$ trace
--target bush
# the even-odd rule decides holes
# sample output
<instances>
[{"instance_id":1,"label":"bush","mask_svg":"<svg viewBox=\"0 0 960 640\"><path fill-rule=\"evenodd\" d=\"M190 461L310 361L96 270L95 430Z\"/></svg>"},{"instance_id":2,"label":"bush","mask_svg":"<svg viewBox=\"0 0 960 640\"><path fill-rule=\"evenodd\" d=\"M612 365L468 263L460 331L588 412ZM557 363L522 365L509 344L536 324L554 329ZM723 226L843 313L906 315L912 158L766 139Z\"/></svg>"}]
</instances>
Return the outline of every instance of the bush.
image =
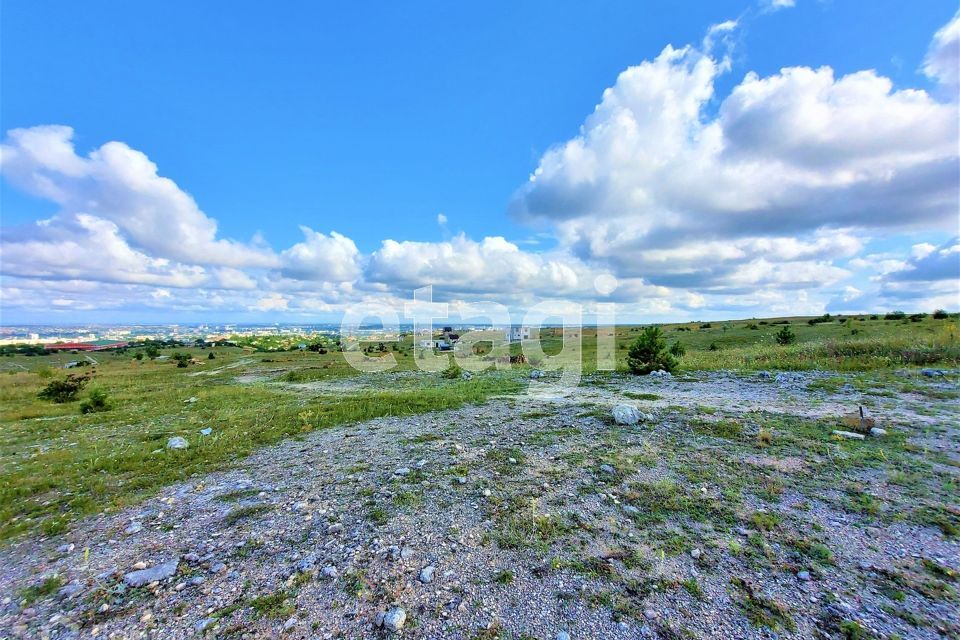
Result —
<instances>
[{"instance_id":1,"label":"bush","mask_svg":"<svg viewBox=\"0 0 960 640\"><path fill-rule=\"evenodd\" d=\"M906 314L902 311L893 311L885 314L884 319L887 320L901 320L905 318Z\"/></svg>"},{"instance_id":2,"label":"bush","mask_svg":"<svg viewBox=\"0 0 960 640\"><path fill-rule=\"evenodd\" d=\"M672 355L678 358L682 358L685 354L686 350L682 343L676 340L671 346L669 350Z\"/></svg>"},{"instance_id":3,"label":"bush","mask_svg":"<svg viewBox=\"0 0 960 640\"><path fill-rule=\"evenodd\" d=\"M784 326L775 334L776 342L781 345L788 345L794 343L796 339L796 336L789 326Z\"/></svg>"},{"instance_id":4,"label":"bush","mask_svg":"<svg viewBox=\"0 0 960 640\"><path fill-rule=\"evenodd\" d=\"M137 361L142 361L144 356L145 355L141 352L137 352L134 357Z\"/></svg>"},{"instance_id":5,"label":"bush","mask_svg":"<svg viewBox=\"0 0 960 640\"><path fill-rule=\"evenodd\" d=\"M187 368L190 360L190 355L177 352L173 354L172 359L177 362L177 368Z\"/></svg>"},{"instance_id":6,"label":"bush","mask_svg":"<svg viewBox=\"0 0 960 640\"><path fill-rule=\"evenodd\" d=\"M208 356L208 360L212 360L216 358L215 354L211 351Z\"/></svg>"},{"instance_id":7,"label":"bush","mask_svg":"<svg viewBox=\"0 0 960 640\"><path fill-rule=\"evenodd\" d=\"M944 319L948 318L948 312L942 309L938 309L934 311L933 316L934 319Z\"/></svg>"},{"instance_id":8,"label":"bush","mask_svg":"<svg viewBox=\"0 0 960 640\"><path fill-rule=\"evenodd\" d=\"M449 367L441 372L441 377L448 379L456 379L460 377L462 372L460 367L456 363L452 363Z\"/></svg>"},{"instance_id":9,"label":"bush","mask_svg":"<svg viewBox=\"0 0 960 640\"><path fill-rule=\"evenodd\" d=\"M91 389L88 399L83 401L80 405L80 413L85 414L106 411L112 408L108 395L102 389Z\"/></svg>"},{"instance_id":10,"label":"bush","mask_svg":"<svg viewBox=\"0 0 960 640\"><path fill-rule=\"evenodd\" d=\"M711 323L702 323L699 328L702 329L708 329L712 327Z\"/></svg>"},{"instance_id":11,"label":"bush","mask_svg":"<svg viewBox=\"0 0 960 640\"><path fill-rule=\"evenodd\" d=\"M54 380L47 384L38 394L38 398L50 400L56 403L64 403L74 401L79 393L90 379L90 375L68 375L64 380Z\"/></svg>"},{"instance_id":12,"label":"bush","mask_svg":"<svg viewBox=\"0 0 960 640\"><path fill-rule=\"evenodd\" d=\"M708 348L709 351L718 351L719 349L718 344L717 346L716 342L711 342Z\"/></svg>"},{"instance_id":13,"label":"bush","mask_svg":"<svg viewBox=\"0 0 960 640\"><path fill-rule=\"evenodd\" d=\"M145 349L146 356L152 359L157 358L160 354L159 348L155 345L150 344Z\"/></svg>"},{"instance_id":14,"label":"bush","mask_svg":"<svg viewBox=\"0 0 960 640\"><path fill-rule=\"evenodd\" d=\"M627 364L631 372L640 375L645 375L657 370L672 372L676 369L678 364L676 358L668 351L665 339L659 327L652 326L644 328L643 333L633 342L628 352Z\"/></svg>"}]
</instances>

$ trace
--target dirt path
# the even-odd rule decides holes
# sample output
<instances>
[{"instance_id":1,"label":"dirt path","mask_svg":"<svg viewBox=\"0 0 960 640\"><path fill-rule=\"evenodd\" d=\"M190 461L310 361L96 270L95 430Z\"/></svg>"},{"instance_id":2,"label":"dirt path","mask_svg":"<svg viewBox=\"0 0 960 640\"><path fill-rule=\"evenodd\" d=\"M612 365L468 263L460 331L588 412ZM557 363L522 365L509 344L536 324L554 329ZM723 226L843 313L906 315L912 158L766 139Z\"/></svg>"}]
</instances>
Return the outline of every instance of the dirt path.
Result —
<instances>
[{"instance_id":1,"label":"dirt path","mask_svg":"<svg viewBox=\"0 0 960 640\"><path fill-rule=\"evenodd\" d=\"M389 635L378 623L388 611L387 626L405 614L402 636L421 638L576 638L771 637L770 626L786 637L811 637L860 627L876 635L929 638L958 633L957 581L960 549L918 505L940 504L960 474L951 460L960 438L956 402L911 394L876 395L841 385L835 393L807 389L835 374L788 374L778 378L717 373L682 379L600 378L538 400L524 396L415 417L389 418L318 432L260 451L234 468L167 489L138 507L86 520L62 538L18 541L0 552L1 635L68 637L222 637L359 638ZM830 439L830 420L863 404L890 433L886 441L847 442ZM612 424L610 408L622 402L638 407L648 418L632 427ZM134 587L129 572L170 563L175 574ZM955 382L911 378L909 383L923 389L956 390ZM22 590L57 576L24 607ZM343 382L299 385L304 394L327 392ZM764 446L760 430L768 430L773 442Z\"/></svg>"}]
</instances>

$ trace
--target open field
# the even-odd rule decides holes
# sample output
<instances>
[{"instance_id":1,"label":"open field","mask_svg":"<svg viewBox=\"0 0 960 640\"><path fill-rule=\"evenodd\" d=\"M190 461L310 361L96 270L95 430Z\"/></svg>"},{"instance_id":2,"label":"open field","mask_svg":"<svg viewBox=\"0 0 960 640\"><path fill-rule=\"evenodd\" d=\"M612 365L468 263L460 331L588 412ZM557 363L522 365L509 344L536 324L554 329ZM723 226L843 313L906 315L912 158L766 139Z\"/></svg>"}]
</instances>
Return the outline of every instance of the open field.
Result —
<instances>
[{"instance_id":1,"label":"open field","mask_svg":"<svg viewBox=\"0 0 960 640\"><path fill-rule=\"evenodd\" d=\"M960 426L956 319L885 320L881 317L817 323L791 318L796 344L776 345L777 320L665 325L668 342L681 341L687 350L673 379L655 379L624 374L626 348L639 329L625 326L617 330L618 372L596 372L596 329L583 330L584 377L576 388L542 393L557 375L531 380L526 366L453 379L416 370L409 337L396 346L396 372L358 375L337 353L259 352L239 348L171 349L197 358L190 366L111 353L91 354L97 363L64 371L56 368L83 355L0 357L0 534L4 540L0 587L13 598L0 609L0 628L53 637L117 633L119 638L163 628L162 637L263 635L286 628L291 637L372 637L377 614L396 604L406 611L405 637L551 638L564 629L574 637L765 637L771 628L786 636L809 637L820 630L838 637L956 637L958 617ZM50 380L96 371L79 400L100 388L109 398L109 410L82 414L79 401L57 404L36 396ZM847 441L831 435L861 405L887 435ZM174 577L138 587L124 587L121 577L141 561L150 567L180 557ZM610 408L626 402L646 414L638 425L614 425ZM544 351L555 354L560 340L545 331ZM186 449L167 449L170 437L187 439ZM426 566L435 568L428 581L417 580Z\"/></svg>"}]
</instances>

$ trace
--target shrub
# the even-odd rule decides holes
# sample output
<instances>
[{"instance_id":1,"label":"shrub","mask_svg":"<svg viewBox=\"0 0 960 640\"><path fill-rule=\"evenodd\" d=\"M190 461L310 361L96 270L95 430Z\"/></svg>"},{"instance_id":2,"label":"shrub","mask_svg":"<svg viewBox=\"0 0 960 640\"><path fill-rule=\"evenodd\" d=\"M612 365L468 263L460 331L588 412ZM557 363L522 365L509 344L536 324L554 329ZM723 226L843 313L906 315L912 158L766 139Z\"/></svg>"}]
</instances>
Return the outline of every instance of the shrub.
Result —
<instances>
[{"instance_id":1,"label":"shrub","mask_svg":"<svg viewBox=\"0 0 960 640\"><path fill-rule=\"evenodd\" d=\"M943 309L938 309L934 311L933 316L934 319L944 319L948 318L948 312Z\"/></svg>"},{"instance_id":2,"label":"shrub","mask_svg":"<svg viewBox=\"0 0 960 640\"><path fill-rule=\"evenodd\" d=\"M90 379L90 375L68 375L64 380L54 380L48 383L38 394L38 398L50 400L56 403L64 403L74 401L79 393Z\"/></svg>"},{"instance_id":3,"label":"shrub","mask_svg":"<svg viewBox=\"0 0 960 640\"><path fill-rule=\"evenodd\" d=\"M717 346L716 342L711 342L708 348L710 352L711 351L718 351L719 349L718 344Z\"/></svg>"},{"instance_id":4,"label":"shrub","mask_svg":"<svg viewBox=\"0 0 960 640\"><path fill-rule=\"evenodd\" d=\"M142 361L144 356L145 355L141 352L137 352L134 357L137 361Z\"/></svg>"},{"instance_id":5,"label":"shrub","mask_svg":"<svg viewBox=\"0 0 960 640\"><path fill-rule=\"evenodd\" d=\"M145 351L146 355L151 359L157 358L160 354L159 348L155 345L150 345L146 346Z\"/></svg>"},{"instance_id":6,"label":"shrub","mask_svg":"<svg viewBox=\"0 0 960 640\"><path fill-rule=\"evenodd\" d=\"M107 394L102 389L91 389L88 399L83 401L80 406L80 413L85 414L111 410L111 403Z\"/></svg>"},{"instance_id":7,"label":"shrub","mask_svg":"<svg viewBox=\"0 0 960 640\"><path fill-rule=\"evenodd\" d=\"M448 379L456 379L460 377L462 373L461 369L456 363L452 363L449 367L441 372L441 377Z\"/></svg>"},{"instance_id":8,"label":"shrub","mask_svg":"<svg viewBox=\"0 0 960 640\"><path fill-rule=\"evenodd\" d=\"M794 343L796 339L796 336L789 326L783 326L775 335L777 343L781 345L788 345Z\"/></svg>"},{"instance_id":9,"label":"shrub","mask_svg":"<svg viewBox=\"0 0 960 640\"><path fill-rule=\"evenodd\" d=\"M702 323L699 328L702 329L708 329L712 327L711 323Z\"/></svg>"},{"instance_id":10,"label":"shrub","mask_svg":"<svg viewBox=\"0 0 960 640\"><path fill-rule=\"evenodd\" d=\"M216 358L215 354L211 351L208 356L208 360L212 360Z\"/></svg>"},{"instance_id":11,"label":"shrub","mask_svg":"<svg viewBox=\"0 0 960 640\"><path fill-rule=\"evenodd\" d=\"M906 314L902 311L893 311L885 314L884 319L887 320L901 320L905 318Z\"/></svg>"},{"instance_id":12,"label":"shrub","mask_svg":"<svg viewBox=\"0 0 960 640\"><path fill-rule=\"evenodd\" d=\"M669 350L672 355L678 358L682 358L685 354L686 350L684 346L681 342L677 341L671 345Z\"/></svg>"},{"instance_id":13,"label":"shrub","mask_svg":"<svg viewBox=\"0 0 960 640\"><path fill-rule=\"evenodd\" d=\"M908 318L912 322L919 322L923 320L926 316L926 314L924 313L915 313L917 314L913 314Z\"/></svg>"},{"instance_id":14,"label":"shrub","mask_svg":"<svg viewBox=\"0 0 960 640\"><path fill-rule=\"evenodd\" d=\"M177 352L173 354L172 359L177 362L177 368L187 368L190 358L189 354L185 354Z\"/></svg>"},{"instance_id":15,"label":"shrub","mask_svg":"<svg viewBox=\"0 0 960 640\"><path fill-rule=\"evenodd\" d=\"M640 336L634 341L629 350L627 361L630 371L635 374L644 375L657 370L672 372L677 368L677 360L667 349L666 342L659 327L651 326L645 328Z\"/></svg>"}]
</instances>

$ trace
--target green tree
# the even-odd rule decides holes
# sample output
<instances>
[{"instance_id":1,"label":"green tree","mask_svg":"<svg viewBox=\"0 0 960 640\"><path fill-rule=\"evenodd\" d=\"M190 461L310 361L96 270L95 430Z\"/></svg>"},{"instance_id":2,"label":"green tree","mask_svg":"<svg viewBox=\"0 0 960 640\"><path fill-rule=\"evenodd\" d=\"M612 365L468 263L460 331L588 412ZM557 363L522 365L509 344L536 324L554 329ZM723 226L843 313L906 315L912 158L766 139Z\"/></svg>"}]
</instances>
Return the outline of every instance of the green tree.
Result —
<instances>
[{"instance_id":1,"label":"green tree","mask_svg":"<svg viewBox=\"0 0 960 640\"><path fill-rule=\"evenodd\" d=\"M794 343L796 339L796 336L789 326L783 326L775 335L777 343L781 345L788 345Z\"/></svg>"},{"instance_id":2,"label":"green tree","mask_svg":"<svg viewBox=\"0 0 960 640\"><path fill-rule=\"evenodd\" d=\"M671 345L669 350L672 355L678 358L682 358L685 354L686 350L684 346L680 341L676 341Z\"/></svg>"},{"instance_id":3,"label":"green tree","mask_svg":"<svg viewBox=\"0 0 960 640\"><path fill-rule=\"evenodd\" d=\"M645 375L657 370L672 372L677 368L678 363L675 357L669 352L662 332L659 327L651 326L645 328L642 333L632 344L628 352L627 363L631 372L638 375Z\"/></svg>"},{"instance_id":4,"label":"green tree","mask_svg":"<svg viewBox=\"0 0 960 640\"><path fill-rule=\"evenodd\" d=\"M80 392L90 379L90 374L80 376L74 375L67 375L65 379L61 380L54 380L47 384L38 394L38 398L50 400L56 403L61 403L70 402L76 399L78 393Z\"/></svg>"}]
</instances>

